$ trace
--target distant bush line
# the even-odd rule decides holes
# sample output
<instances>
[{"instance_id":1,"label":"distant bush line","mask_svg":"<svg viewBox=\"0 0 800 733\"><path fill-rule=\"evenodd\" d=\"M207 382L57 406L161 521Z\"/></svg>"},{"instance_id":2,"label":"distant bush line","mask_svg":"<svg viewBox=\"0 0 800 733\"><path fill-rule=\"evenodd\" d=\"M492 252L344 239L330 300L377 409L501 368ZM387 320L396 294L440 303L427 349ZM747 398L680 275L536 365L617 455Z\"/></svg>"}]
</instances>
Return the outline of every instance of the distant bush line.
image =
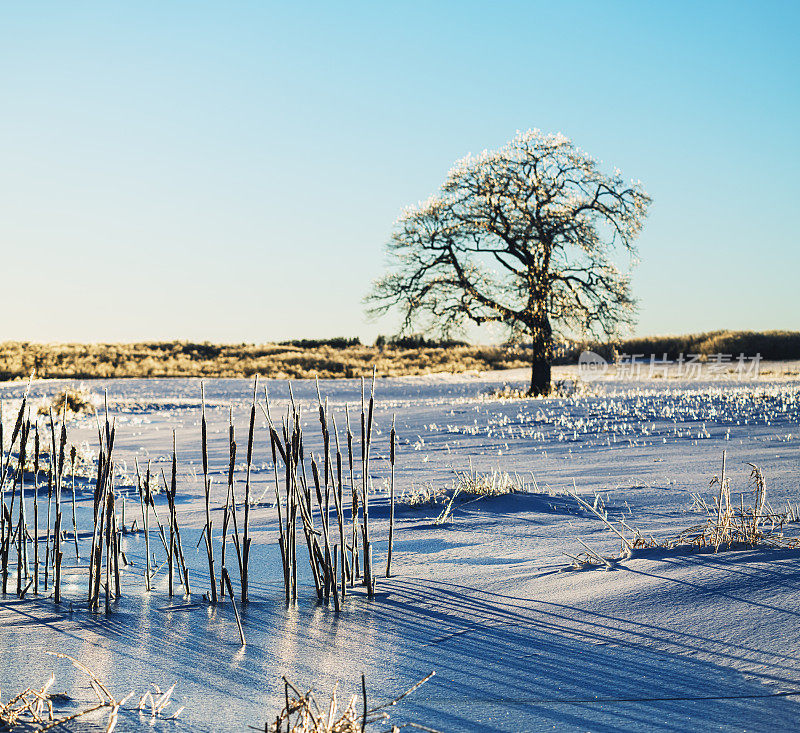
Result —
<instances>
[{"instance_id":1,"label":"distant bush line","mask_svg":"<svg viewBox=\"0 0 800 733\"><path fill-rule=\"evenodd\" d=\"M215 344L178 341L128 344L109 343L85 344L45 344L25 342L0 342L0 380L26 378L35 370L38 377L79 379L141 377L247 377L258 374L268 378L348 378L370 375L374 364L381 376L397 376L443 372L480 371L524 367L526 355L521 350L497 346L407 347L391 345L377 346L358 344L342 346L322 342L318 345L268 344Z\"/></svg>"},{"instance_id":2,"label":"distant bush line","mask_svg":"<svg viewBox=\"0 0 800 733\"><path fill-rule=\"evenodd\" d=\"M370 374L374 364L381 376L391 376L520 368L528 366L528 353L524 345L482 346L456 341L435 341L417 335L394 339L379 338L375 345L364 345L356 338L306 339L277 344L229 344L193 343L188 341L93 344L47 344L13 341L0 343L0 380L25 378L35 371L39 378L70 378L77 379L143 377L247 377L258 374L268 378L350 378ZM702 334L637 338L610 344L569 342L559 348L555 361L560 364L575 363L582 350L593 350L611 361L617 354L654 354L675 360L680 353L710 355L720 353L753 356L759 353L764 360L800 359L800 332L748 332L716 331Z\"/></svg>"},{"instance_id":3,"label":"distant bush line","mask_svg":"<svg viewBox=\"0 0 800 733\"><path fill-rule=\"evenodd\" d=\"M681 355L698 354L702 356L721 354L730 354L734 359L742 354L748 357L759 355L766 361L800 360L800 332L788 331L769 331L761 332L720 330L703 333L674 336L657 336L633 338L614 344L580 343L572 344L562 353L561 360L565 363L572 363L577 359L581 351L587 349L594 351L612 362L618 354L654 356L661 358L666 354L666 359L675 360Z\"/></svg>"}]
</instances>

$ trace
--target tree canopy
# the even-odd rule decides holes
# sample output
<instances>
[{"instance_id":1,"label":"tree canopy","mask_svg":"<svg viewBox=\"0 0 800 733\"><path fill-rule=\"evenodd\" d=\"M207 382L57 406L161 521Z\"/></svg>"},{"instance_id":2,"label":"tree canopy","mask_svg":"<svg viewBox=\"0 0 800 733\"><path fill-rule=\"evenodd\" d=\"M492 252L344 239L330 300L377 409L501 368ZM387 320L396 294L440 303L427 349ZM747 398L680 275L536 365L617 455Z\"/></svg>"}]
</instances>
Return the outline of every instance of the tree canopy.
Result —
<instances>
[{"instance_id":1,"label":"tree canopy","mask_svg":"<svg viewBox=\"0 0 800 733\"><path fill-rule=\"evenodd\" d=\"M629 265L635 261L635 243L651 200L639 182L625 182L620 171L602 172L597 161L575 146L567 137L533 130L522 132L500 149L466 157L456 163L439 192L420 204L406 209L397 222L389 243L390 267L375 284L367 300L374 315L398 308L402 316L403 330L424 330L448 336L470 323L502 323L515 338L530 338L532 351L532 393L548 394L554 334L613 336L623 324L632 323L635 303L630 290L630 273L616 262L620 254L628 255Z\"/></svg>"}]
</instances>

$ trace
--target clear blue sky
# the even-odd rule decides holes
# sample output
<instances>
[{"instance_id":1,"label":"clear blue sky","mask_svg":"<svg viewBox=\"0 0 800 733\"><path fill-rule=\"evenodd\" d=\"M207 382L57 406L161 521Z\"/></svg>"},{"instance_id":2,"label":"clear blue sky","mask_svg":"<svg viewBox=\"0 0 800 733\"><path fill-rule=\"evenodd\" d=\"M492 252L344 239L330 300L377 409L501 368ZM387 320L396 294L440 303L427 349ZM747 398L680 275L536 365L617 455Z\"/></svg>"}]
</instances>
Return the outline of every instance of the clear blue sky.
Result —
<instances>
[{"instance_id":1,"label":"clear blue sky","mask_svg":"<svg viewBox=\"0 0 800 733\"><path fill-rule=\"evenodd\" d=\"M392 322L368 323L360 300L384 265L383 246L401 209L436 191L453 161L467 153L501 145L519 129L533 127L566 134L585 150L643 183L655 201L639 244L641 262L633 280L640 303L639 334L723 329L800 328L800 240L797 230L800 97L799 2L423 2L383 3L151 2L16 2L0 8L0 340L132 340L180 338L231 342L392 332Z\"/></svg>"}]
</instances>

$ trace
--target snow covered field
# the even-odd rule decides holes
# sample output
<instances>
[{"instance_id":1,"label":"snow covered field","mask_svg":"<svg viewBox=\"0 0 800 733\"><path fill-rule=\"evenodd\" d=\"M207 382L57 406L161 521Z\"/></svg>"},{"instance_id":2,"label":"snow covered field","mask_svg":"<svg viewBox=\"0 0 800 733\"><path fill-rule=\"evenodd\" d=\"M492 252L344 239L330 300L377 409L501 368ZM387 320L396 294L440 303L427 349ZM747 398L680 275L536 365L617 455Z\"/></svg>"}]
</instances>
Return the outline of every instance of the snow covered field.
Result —
<instances>
[{"instance_id":1,"label":"snow covered field","mask_svg":"<svg viewBox=\"0 0 800 733\"><path fill-rule=\"evenodd\" d=\"M152 595L143 593L144 542L141 533L126 536L125 594L110 617L85 611L83 580L67 574L66 603L7 595L0 604L0 688L3 694L56 673L56 688L84 701L91 694L82 678L44 654L45 649L67 652L87 663L119 695L177 682L175 697L186 709L177 722L158 722L157 730L238 731L265 724L282 706L280 676L327 694L339 679L341 693L357 692L365 671L371 703L389 699L434 669L437 676L398 707L392 721L415 721L444 731L633 730L796 730L800 719L800 552L769 550L656 556L622 561L615 570L566 570L583 541L602 554L618 553L620 541L564 492L573 488L592 502L599 493L611 515L655 538L671 536L703 519L693 507L693 492L712 500L709 483L726 451L734 498L749 490L750 462L760 465L767 480L767 498L776 509L800 502L800 380L797 365L763 365L758 380L598 380L571 397L542 400L501 400L490 395L503 385L524 386L526 372L378 380L371 511L378 577L377 597L351 596L340 614L318 604L308 576L295 608L284 605L268 440L260 415L253 472L254 495L265 499L252 513L254 532L251 601L241 612L247 645L241 649L230 605L213 608L201 599L207 585L205 552L194 549L204 518L200 472L200 380L114 380L86 383L98 399L105 388L117 426L116 460L132 471L134 456L166 471L175 428L181 474L179 515L194 586L191 600L167 597L163 572ZM484 498L456 508L448 524L433 524L442 506L399 510L392 578L383 579L387 528L387 436L393 414L400 439L397 479L399 493L450 484L456 471L509 472L531 492ZM241 440L245 441L252 386L246 380L210 380L206 385L216 506L224 502L229 406ZM357 380L334 380L320 384L341 427L345 404L361 406ZM318 434L314 382L296 382L293 391L303 406L309 439ZM96 425L84 417L70 427L70 440L96 448ZM0 384L8 421L25 385ZM268 382L274 415L286 408L287 383ZM150 722L127 710L119 721L123 730L146 729ZM62 390L65 382L38 382L31 389L37 400ZM130 492L127 524L138 514L138 499ZM81 489L80 512L89 512L89 492ZM574 379L574 368L561 368L555 378ZM785 526L786 535L800 535L800 523Z\"/></svg>"}]
</instances>

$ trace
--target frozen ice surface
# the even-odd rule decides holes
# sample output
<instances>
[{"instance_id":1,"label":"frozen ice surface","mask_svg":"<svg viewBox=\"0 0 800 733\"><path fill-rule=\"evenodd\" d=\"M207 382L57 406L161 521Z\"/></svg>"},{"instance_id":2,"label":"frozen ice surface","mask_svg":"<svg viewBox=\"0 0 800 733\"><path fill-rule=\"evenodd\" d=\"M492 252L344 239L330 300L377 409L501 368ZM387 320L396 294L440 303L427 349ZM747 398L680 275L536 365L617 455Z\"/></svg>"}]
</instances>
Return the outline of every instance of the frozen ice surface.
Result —
<instances>
[{"instance_id":1,"label":"frozen ice surface","mask_svg":"<svg viewBox=\"0 0 800 733\"><path fill-rule=\"evenodd\" d=\"M296 608L285 608L280 577L269 448L260 412L253 474L254 495L265 499L253 512L252 600L241 612L248 645L241 650L230 606L210 607L201 598L207 587L205 555L195 548L204 518L200 472L200 380L110 380L85 383L99 398L107 388L111 414L117 418L117 460L132 469L134 455L166 470L175 428L181 472L179 513L192 576L193 598L167 598L163 571L152 595L142 592L143 537L134 533L124 540L133 566L125 572L125 594L110 617L85 612L83 581L67 573L63 604L6 596L0 604L0 688L3 694L56 672L56 689L87 700L90 692L80 677L42 653L51 648L85 660L118 693L177 683L175 697L186 709L177 723L158 723L163 730L238 731L267 722L282 704L281 674L326 696L340 680L340 693L358 692L361 672L366 672L371 703L392 697L435 668L437 676L392 712L392 721L413 720L444 731L795 730L800 719L800 554L788 551L758 551L641 558L620 563L617 570L563 571L582 540L601 553L615 553L620 542L560 493L575 486L582 495L602 494L612 515L658 538L695 523L691 492L705 493L726 449L734 499L748 489L749 461L763 468L772 505L800 502L800 379L789 369L764 365L760 379L751 382L660 379L596 382L586 394L545 400L497 400L489 393L506 383L524 385L525 372L378 380L371 513L378 571L385 559L387 439L392 414L396 414L399 439L397 492L451 482L454 470L507 471L539 493L489 497L457 508L448 525L433 524L438 509L404 509L398 512L392 579L379 578L374 602L356 592L339 615L317 603L307 576ZM240 445L245 442L252 386L248 380L206 380L216 518L224 498L228 412L231 405ZM354 379L320 384L342 432L345 404L360 410L360 383ZM302 406L310 447L319 450L314 382L295 382L294 394ZM96 443L95 422L84 417L71 427L70 440ZM285 382L268 382L274 416L285 410L289 390ZM24 385L0 385L7 421ZM63 389L63 381L34 383L35 400ZM126 711L122 729L146 729L150 722ZM79 486L80 512L87 512L88 493ZM138 500L130 496L128 524L138 511Z\"/></svg>"}]
</instances>

